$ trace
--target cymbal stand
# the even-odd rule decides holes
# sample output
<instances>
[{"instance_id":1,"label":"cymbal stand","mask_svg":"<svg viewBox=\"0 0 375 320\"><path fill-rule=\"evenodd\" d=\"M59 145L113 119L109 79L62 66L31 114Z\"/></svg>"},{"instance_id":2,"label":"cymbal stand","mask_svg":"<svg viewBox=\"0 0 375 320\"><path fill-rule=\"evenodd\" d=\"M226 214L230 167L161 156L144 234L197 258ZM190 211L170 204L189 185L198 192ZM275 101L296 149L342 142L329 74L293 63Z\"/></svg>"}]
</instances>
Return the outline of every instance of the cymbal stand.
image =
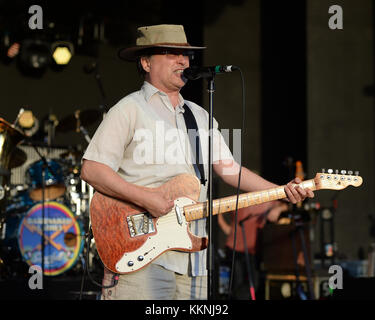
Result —
<instances>
[{"instance_id":1,"label":"cymbal stand","mask_svg":"<svg viewBox=\"0 0 375 320\"><path fill-rule=\"evenodd\" d=\"M80 132L84 135L85 139L87 142L88 143L92 142L91 141L91 139L86 129L81 125L80 128Z\"/></svg>"}]
</instances>

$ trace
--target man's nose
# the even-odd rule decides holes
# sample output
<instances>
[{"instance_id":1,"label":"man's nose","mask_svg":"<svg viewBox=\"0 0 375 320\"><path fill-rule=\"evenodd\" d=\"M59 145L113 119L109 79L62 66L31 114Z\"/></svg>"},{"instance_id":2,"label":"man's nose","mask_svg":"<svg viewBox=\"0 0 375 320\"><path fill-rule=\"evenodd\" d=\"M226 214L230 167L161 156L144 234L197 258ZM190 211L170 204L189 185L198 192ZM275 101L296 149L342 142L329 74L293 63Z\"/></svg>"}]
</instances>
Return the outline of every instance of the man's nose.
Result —
<instances>
[{"instance_id":1,"label":"man's nose","mask_svg":"<svg viewBox=\"0 0 375 320\"><path fill-rule=\"evenodd\" d=\"M181 54L180 53L177 57L177 59L178 63L179 63L183 65L187 65L189 64L189 60L188 56Z\"/></svg>"}]
</instances>

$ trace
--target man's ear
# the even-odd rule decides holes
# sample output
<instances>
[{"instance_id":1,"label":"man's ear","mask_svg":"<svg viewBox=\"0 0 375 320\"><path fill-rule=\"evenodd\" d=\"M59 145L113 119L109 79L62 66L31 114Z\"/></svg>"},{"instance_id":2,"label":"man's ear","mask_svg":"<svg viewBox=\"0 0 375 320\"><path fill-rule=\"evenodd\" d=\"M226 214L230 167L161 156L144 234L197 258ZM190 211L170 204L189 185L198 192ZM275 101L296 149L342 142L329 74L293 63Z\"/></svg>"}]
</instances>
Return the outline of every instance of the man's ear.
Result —
<instances>
[{"instance_id":1,"label":"man's ear","mask_svg":"<svg viewBox=\"0 0 375 320\"><path fill-rule=\"evenodd\" d=\"M150 61L149 57L141 57L140 59L140 63L142 67L146 72L150 72Z\"/></svg>"}]
</instances>

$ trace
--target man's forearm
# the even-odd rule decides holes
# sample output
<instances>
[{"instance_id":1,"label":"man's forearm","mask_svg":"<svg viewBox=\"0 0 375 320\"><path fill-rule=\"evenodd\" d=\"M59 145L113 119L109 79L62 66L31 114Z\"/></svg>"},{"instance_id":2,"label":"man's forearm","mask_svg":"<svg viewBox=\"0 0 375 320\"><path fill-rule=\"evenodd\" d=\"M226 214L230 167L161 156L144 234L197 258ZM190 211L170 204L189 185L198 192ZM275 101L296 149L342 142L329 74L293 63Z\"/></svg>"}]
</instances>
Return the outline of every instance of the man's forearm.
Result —
<instances>
[{"instance_id":1,"label":"man's forearm","mask_svg":"<svg viewBox=\"0 0 375 320\"><path fill-rule=\"evenodd\" d=\"M84 160L82 167L81 174L81 178L91 185L94 189L106 195L135 203L137 205L141 206L142 202L143 194L145 191L143 188L127 182L118 175L113 169L106 165L95 161L88 160Z\"/></svg>"},{"instance_id":2,"label":"man's forearm","mask_svg":"<svg viewBox=\"0 0 375 320\"><path fill-rule=\"evenodd\" d=\"M279 186L268 181L255 173L244 167L242 167L241 172L241 184L240 189L246 192L258 191L277 187ZM224 182L234 187L238 186L239 171L240 167L237 163L225 164L223 162L219 162L214 164L214 169L217 174L221 177Z\"/></svg>"}]
</instances>

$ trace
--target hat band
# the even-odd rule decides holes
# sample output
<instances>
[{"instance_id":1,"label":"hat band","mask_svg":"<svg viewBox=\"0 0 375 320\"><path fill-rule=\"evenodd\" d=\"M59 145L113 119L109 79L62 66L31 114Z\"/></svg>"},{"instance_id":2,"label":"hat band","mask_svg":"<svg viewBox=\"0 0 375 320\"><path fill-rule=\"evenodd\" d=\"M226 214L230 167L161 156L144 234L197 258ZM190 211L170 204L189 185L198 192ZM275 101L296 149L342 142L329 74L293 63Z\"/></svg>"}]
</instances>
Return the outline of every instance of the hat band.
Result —
<instances>
[{"instance_id":1,"label":"hat band","mask_svg":"<svg viewBox=\"0 0 375 320\"><path fill-rule=\"evenodd\" d=\"M146 45L141 45L138 47L149 46L179 46L190 47L192 46L188 43L172 43L164 42L162 43L157 43Z\"/></svg>"}]
</instances>

